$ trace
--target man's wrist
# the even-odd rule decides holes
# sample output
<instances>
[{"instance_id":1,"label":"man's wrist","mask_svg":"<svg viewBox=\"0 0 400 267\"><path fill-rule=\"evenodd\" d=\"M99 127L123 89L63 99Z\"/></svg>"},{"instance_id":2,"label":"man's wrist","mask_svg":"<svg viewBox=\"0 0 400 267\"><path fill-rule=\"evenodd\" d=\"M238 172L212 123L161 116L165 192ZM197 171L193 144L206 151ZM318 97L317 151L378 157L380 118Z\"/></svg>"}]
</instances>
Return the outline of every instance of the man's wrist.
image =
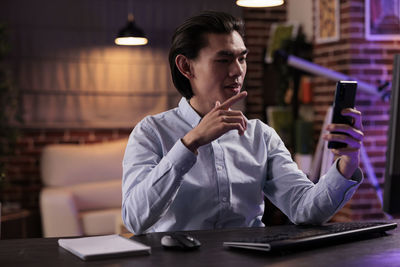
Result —
<instances>
[{"instance_id":1,"label":"man's wrist","mask_svg":"<svg viewBox=\"0 0 400 267\"><path fill-rule=\"evenodd\" d=\"M337 162L337 169L341 175L345 177L347 179L351 179L352 176L357 168L350 168L347 166L344 165L346 164L340 156Z\"/></svg>"},{"instance_id":2,"label":"man's wrist","mask_svg":"<svg viewBox=\"0 0 400 267\"><path fill-rule=\"evenodd\" d=\"M191 151L195 154L197 155L197 150L199 146L197 143L198 142L194 139L190 138L190 136L186 135L181 139L181 140L184 145Z\"/></svg>"}]
</instances>

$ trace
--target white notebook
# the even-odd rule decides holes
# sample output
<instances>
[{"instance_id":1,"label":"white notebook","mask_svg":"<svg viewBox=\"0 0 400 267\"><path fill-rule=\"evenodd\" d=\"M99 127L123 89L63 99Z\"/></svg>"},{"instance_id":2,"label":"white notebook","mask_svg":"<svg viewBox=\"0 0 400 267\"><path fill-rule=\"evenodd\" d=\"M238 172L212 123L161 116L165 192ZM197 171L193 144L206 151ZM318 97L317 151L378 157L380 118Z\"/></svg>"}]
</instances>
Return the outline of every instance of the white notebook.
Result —
<instances>
[{"instance_id":1,"label":"white notebook","mask_svg":"<svg viewBox=\"0 0 400 267\"><path fill-rule=\"evenodd\" d=\"M59 246L60 246L84 260L88 260L110 258L141 254L151 254L151 247L145 245L133 240L125 238L121 236L117 235L106 235L104 236L85 237L79 238L63 239L59 239L58 242Z\"/></svg>"}]
</instances>

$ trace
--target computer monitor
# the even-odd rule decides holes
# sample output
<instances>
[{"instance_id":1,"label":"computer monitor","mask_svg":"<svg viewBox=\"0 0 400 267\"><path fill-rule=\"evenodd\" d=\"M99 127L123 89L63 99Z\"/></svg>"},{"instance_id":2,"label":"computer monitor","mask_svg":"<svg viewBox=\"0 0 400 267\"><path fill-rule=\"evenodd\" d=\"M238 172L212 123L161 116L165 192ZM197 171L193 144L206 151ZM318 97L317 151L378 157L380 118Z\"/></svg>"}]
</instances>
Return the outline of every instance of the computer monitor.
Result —
<instances>
[{"instance_id":1,"label":"computer monitor","mask_svg":"<svg viewBox=\"0 0 400 267\"><path fill-rule=\"evenodd\" d=\"M400 215L400 54L396 54L394 58L392 85L390 104L390 115L389 126L387 136L386 168L385 169L384 194L384 201L383 210L392 215Z\"/></svg>"}]
</instances>

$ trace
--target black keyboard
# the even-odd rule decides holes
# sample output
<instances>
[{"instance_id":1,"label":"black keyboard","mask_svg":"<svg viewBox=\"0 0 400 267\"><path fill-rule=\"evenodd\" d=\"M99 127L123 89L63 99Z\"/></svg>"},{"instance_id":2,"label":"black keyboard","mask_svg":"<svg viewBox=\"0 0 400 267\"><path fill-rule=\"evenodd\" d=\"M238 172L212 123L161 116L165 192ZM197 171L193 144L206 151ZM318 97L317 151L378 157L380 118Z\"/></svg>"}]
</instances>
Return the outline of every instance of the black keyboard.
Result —
<instances>
[{"instance_id":1,"label":"black keyboard","mask_svg":"<svg viewBox=\"0 0 400 267\"><path fill-rule=\"evenodd\" d=\"M264 234L257 237L248 237L237 240L226 242L223 245L227 247L251 249L257 250L268 251L282 250L300 248L316 245L328 245L333 243L331 242L351 241L358 237L359 238L372 236L372 234L381 233L396 228L398 224L387 222L349 222L345 223L331 223L318 226L286 226L283 232L281 227L280 231L276 231L271 227L266 227Z\"/></svg>"}]
</instances>

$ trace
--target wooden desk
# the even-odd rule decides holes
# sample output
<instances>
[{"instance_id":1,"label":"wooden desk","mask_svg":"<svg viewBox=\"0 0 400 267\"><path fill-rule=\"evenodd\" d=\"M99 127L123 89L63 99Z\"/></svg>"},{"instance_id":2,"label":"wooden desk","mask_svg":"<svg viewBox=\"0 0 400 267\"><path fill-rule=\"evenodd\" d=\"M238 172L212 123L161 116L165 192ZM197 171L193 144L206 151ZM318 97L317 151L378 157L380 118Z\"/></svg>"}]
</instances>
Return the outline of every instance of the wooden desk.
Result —
<instances>
[{"instance_id":1,"label":"wooden desk","mask_svg":"<svg viewBox=\"0 0 400 267\"><path fill-rule=\"evenodd\" d=\"M261 266L286 266L321 266L328 267L335 266L344 267L377 266L382 267L400 265L400 226L386 236L343 244L325 247L283 255L269 255L259 252L226 249L222 245L223 241L230 240L251 233L256 233L263 230L259 228L253 229L219 230L211 231L194 231L190 233L198 238L203 244L199 251L185 252L164 250L160 244L162 233L150 234L132 238L152 246L152 255L138 256L86 262L57 246L57 238L49 238L4 240L0 240L0 266L114 266L183 266L187 267L208 266L246 267ZM397 220L398 225L400 220Z\"/></svg>"}]
</instances>

